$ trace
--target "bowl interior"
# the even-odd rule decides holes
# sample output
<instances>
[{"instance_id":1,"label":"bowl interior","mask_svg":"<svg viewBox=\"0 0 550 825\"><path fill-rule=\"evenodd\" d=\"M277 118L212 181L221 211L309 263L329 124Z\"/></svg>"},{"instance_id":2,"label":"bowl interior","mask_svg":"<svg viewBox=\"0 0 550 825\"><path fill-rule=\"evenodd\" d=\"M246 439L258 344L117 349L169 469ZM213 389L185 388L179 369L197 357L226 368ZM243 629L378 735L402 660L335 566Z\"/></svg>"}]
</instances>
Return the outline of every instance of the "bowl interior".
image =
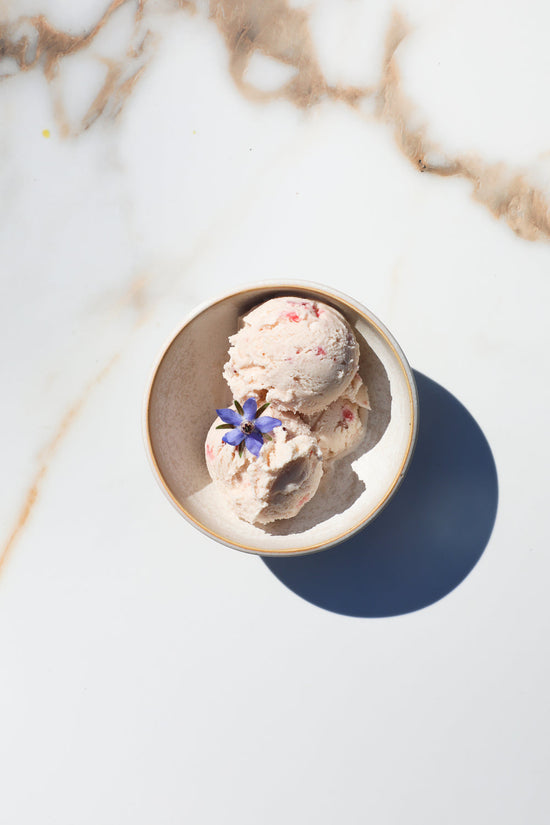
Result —
<instances>
[{"instance_id":1,"label":"bowl interior","mask_svg":"<svg viewBox=\"0 0 550 825\"><path fill-rule=\"evenodd\" d=\"M293 286L266 286L247 289L211 304L190 320L170 343L159 364L151 386L146 413L146 425L151 456L162 485L174 504L198 527L224 543L249 551L273 555L310 552L335 543L350 535L374 516L387 501L404 472L412 449L416 424L415 390L408 367L385 330L361 308L325 290ZM260 527L248 524L237 518L209 477L204 458L204 440L215 415L215 408L231 404L231 393L222 376L222 367L227 359L228 337L237 331L239 317L257 304L277 295L292 295L314 298L332 305L344 315L354 330L360 346L360 373L368 388L372 410L369 414L366 438L354 453L328 465L317 493L295 518Z\"/></svg>"}]
</instances>

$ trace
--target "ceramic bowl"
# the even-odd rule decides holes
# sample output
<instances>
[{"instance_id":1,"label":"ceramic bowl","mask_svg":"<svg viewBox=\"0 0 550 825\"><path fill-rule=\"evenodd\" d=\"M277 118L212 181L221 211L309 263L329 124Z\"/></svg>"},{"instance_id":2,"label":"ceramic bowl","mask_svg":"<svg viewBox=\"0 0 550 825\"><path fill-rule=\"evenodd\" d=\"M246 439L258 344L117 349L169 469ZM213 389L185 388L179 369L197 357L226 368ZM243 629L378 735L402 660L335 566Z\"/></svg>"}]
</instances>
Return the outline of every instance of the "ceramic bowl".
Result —
<instances>
[{"instance_id":1,"label":"ceramic bowl","mask_svg":"<svg viewBox=\"0 0 550 825\"><path fill-rule=\"evenodd\" d=\"M224 545L246 552L271 556L304 554L323 550L348 538L374 519L395 493L408 467L414 447L418 423L417 391L411 369L394 337L371 312L354 300L332 289L310 282L295 281L262 283L236 290L199 307L185 322L165 348L155 368L145 399L144 426L147 452L155 475L168 499L193 526ZM256 305L270 298L289 295L321 300L340 311L352 327L360 346L360 373L368 389L372 409L369 414L366 438L354 453L329 464L316 494L294 518L260 526L248 524L238 518L209 478L204 456L204 439L215 416L215 409L231 404L231 393L222 376L222 367L227 359L228 337L237 331L239 317Z\"/></svg>"}]
</instances>

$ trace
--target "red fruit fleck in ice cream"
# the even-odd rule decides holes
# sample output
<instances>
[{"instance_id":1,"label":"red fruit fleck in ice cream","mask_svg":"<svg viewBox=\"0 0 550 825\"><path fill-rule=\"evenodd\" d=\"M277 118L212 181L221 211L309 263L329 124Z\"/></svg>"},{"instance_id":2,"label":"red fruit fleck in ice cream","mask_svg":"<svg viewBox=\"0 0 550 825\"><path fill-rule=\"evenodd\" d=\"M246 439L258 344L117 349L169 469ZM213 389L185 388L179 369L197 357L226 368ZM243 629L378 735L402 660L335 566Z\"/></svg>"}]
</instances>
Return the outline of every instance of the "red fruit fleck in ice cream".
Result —
<instances>
[{"instance_id":1,"label":"red fruit fleck in ice cream","mask_svg":"<svg viewBox=\"0 0 550 825\"><path fill-rule=\"evenodd\" d=\"M345 318L334 308L319 302L303 301L290 296L282 296L267 301L247 313L242 319L239 331L230 338L229 359L224 368L224 375L233 393L233 398L254 397L276 404L280 408L306 415L319 413L344 393L350 385L357 370L359 358L359 346Z\"/></svg>"},{"instance_id":2,"label":"red fruit fleck in ice cream","mask_svg":"<svg viewBox=\"0 0 550 825\"><path fill-rule=\"evenodd\" d=\"M346 421L352 421L354 417L352 411L344 407L343 412L343 416Z\"/></svg>"},{"instance_id":3,"label":"red fruit fleck in ice cream","mask_svg":"<svg viewBox=\"0 0 550 825\"><path fill-rule=\"evenodd\" d=\"M318 307L315 303L307 301L302 301L301 304L305 309L311 312L318 318L320 314L319 308Z\"/></svg>"}]
</instances>

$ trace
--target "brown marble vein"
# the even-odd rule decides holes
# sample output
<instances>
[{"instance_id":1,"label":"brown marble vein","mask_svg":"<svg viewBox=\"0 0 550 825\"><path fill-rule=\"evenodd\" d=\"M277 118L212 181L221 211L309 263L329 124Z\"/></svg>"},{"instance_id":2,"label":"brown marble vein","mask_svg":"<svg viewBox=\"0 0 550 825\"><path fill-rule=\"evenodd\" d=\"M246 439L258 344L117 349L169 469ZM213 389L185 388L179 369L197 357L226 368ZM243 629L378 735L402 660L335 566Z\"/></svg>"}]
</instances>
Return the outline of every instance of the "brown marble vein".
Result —
<instances>
[{"instance_id":1,"label":"brown marble vein","mask_svg":"<svg viewBox=\"0 0 550 825\"><path fill-rule=\"evenodd\" d=\"M428 138L425 130L414 126L414 107L403 92L395 53L409 30L402 15L394 13L388 33L379 87L332 87L327 84L315 52L309 29L309 15L305 9L292 9L286 0L268 0L260 4L255 0L210 0L211 16L224 37L229 53L231 75L239 89L251 100L267 100L284 97L300 108L307 108L325 99L340 100L355 107L363 98L374 97L377 103L377 118L391 127L398 148L417 170L443 177L458 176L472 182L474 199L485 206L498 219L502 218L517 235L526 240L550 240L550 208L544 192L531 184L525 174L502 163L493 164L474 156L463 155L446 159L442 149ZM272 92L260 91L245 80L246 69L255 50L298 70L296 76L279 90Z\"/></svg>"},{"instance_id":2,"label":"brown marble vein","mask_svg":"<svg viewBox=\"0 0 550 825\"><path fill-rule=\"evenodd\" d=\"M132 280L112 306L116 317L129 307L134 311L134 323L125 343L90 380L77 398L70 406L61 419L52 437L42 450L35 473L24 496L23 502L13 528L3 546L0 547L0 573L15 544L25 527L37 502L42 485L49 471L57 453L86 404L95 390L108 375L119 360L132 337L149 318L152 310L147 292L147 287L151 279L151 274L138 273Z\"/></svg>"},{"instance_id":3,"label":"brown marble vein","mask_svg":"<svg viewBox=\"0 0 550 825\"><path fill-rule=\"evenodd\" d=\"M62 418L52 437L42 451L36 471L26 493L15 524L7 540L0 549L0 573L4 566L12 549L28 521L36 504L42 485L56 454L78 416L94 390L108 374L120 357L120 353L116 353L109 361L94 377L86 386L80 395L69 408Z\"/></svg>"},{"instance_id":4,"label":"brown marble vein","mask_svg":"<svg viewBox=\"0 0 550 825\"><path fill-rule=\"evenodd\" d=\"M88 47L118 9L130 3L135 5L133 30L124 55L117 61L104 59L107 69L105 80L74 133L78 133L87 129L103 114L116 118L142 74L148 62L147 50L153 42L150 31L141 32L145 0L112 0L96 24L88 31L78 35L70 34L53 26L44 15L22 16L13 23L0 23L0 58L10 58L15 61L19 71L25 72L41 65L53 92L53 109L61 135L65 137L72 133L61 93L55 84L61 60Z\"/></svg>"},{"instance_id":5,"label":"brown marble vein","mask_svg":"<svg viewBox=\"0 0 550 825\"><path fill-rule=\"evenodd\" d=\"M510 168L504 163L491 163L471 155L461 155L445 159L441 149L427 137L426 129L412 126L414 107L402 91L399 71L396 59L396 50L408 32L408 27L400 15L395 13L387 36L381 83L377 93L378 117L392 128L396 144L405 157L420 171L444 177L458 176L472 182L474 199L485 206L498 219L504 219L510 228L524 240L550 240L550 209L545 194L530 183L525 174Z\"/></svg>"},{"instance_id":6,"label":"brown marble vein","mask_svg":"<svg viewBox=\"0 0 550 825\"><path fill-rule=\"evenodd\" d=\"M210 0L210 14L224 38L229 54L231 76L242 93L252 100L269 100L277 98L286 98L299 108L306 108L325 98L340 100L354 106L366 95L370 95L372 90L365 88L331 86L327 83L316 55L309 28L309 16L306 10L292 8L286 0L239 0ZM289 82L277 90L268 92L260 90L246 81L245 75L251 59L255 51L296 69L296 74Z\"/></svg>"},{"instance_id":7,"label":"brown marble vein","mask_svg":"<svg viewBox=\"0 0 550 825\"><path fill-rule=\"evenodd\" d=\"M387 37L380 83L375 87L331 86L326 80L311 38L308 10L294 8L285 0L209 0L210 16L223 36L229 55L229 70L238 89L252 101L266 101L282 97L303 110L325 100L340 100L355 108L365 97L377 100L377 117L391 127L398 149L419 171L443 177L462 177L472 183L474 199L485 206L497 219L503 219L516 234L527 240L548 240L550 236L550 210L546 194L530 182L526 174L503 163L497 164L472 155L446 156L427 134L427 130L414 126L414 107L403 91L395 52L409 31L402 15L394 14ZM42 15L21 17L14 23L0 24L0 57L12 58L20 71L27 71L39 65L43 66L46 78L51 82L55 79L60 60L87 47L116 11L128 2L135 2L134 30L123 58L119 61L105 60L107 71L104 82L74 133L87 129L103 115L116 118L147 66L147 56L152 40L149 30L142 32L141 25L148 0L112 0L95 25L87 32L76 36L57 29ZM245 79L247 70L255 51L295 69L295 75L279 89L270 92L259 89ZM71 131L60 93L55 93L54 108L61 133L66 137ZM188 0L172 0L172 9L195 12L195 5Z\"/></svg>"},{"instance_id":8,"label":"brown marble vein","mask_svg":"<svg viewBox=\"0 0 550 825\"><path fill-rule=\"evenodd\" d=\"M42 61L46 77L50 79L54 76L60 59L81 50L92 41L112 14L129 0L113 0L93 28L81 35L72 35L55 28L44 15L22 16L14 23L0 23L0 58L13 58L22 72L34 68ZM141 15L143 6L139 2L136 14ZM32 37L27 33L26 28L33 31Z\"/></svg>"},{"instance_id":9,"label":"brown marble vein","mask_svg":"<svg viewBox=\"0 0 550 825\"><path fill-rule=\"evenodd\" d=\"M82 129L88 129L102 114L108 114L113 120L117 117L147 66L148 60L143 61L133 70L128 71L128 63L104 59L108 70L104 83L89 107L82 121ZM145 55L146 47L151 39L151 35L148 31L136 48L131 50L131 59L132 63Z\"/></svg>"}]
</instances>

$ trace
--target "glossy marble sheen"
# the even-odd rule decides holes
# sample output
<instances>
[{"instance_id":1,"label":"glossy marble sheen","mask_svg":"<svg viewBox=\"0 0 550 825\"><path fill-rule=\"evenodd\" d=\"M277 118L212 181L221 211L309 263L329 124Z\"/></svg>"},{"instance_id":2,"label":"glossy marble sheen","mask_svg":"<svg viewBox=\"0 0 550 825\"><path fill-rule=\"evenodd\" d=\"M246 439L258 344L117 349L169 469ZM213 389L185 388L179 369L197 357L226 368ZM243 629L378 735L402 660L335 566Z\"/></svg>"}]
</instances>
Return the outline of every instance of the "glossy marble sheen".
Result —
<instances>
[{"instance_id":1,"label":"glossy marble sheen","mask_svg":"<svg viewBox=\"0 0 550 825\"><path fill-rule=\"evenodd\" d=\"M174 0L1 0L0 5L0 167L2 496L0 500L0 825L87 823L365 823L547 823L550 805L545 769L549 758L549 668L544 654L550 625L547 503L550 395L547 359L550 285L550 118L548 99L550 9L542 0L479 3L426 0L297 0L181 2ZM394 333L413 367L459 398L485 434L498 474L498 512L490 540L470 575L424 609L374 619L321 609L292 590L262 560L227 550L194 531L164 500L147 465L140 429L143 396L158 352L197 304L246 283L274 278L308 279L339 289L369 307ZM415 560L404 545L399 559L414 572ZM411 539L415 530L414 496L410 498ZM392 584L381 572L380 593Z\"/></svg>"}]
</instances>

